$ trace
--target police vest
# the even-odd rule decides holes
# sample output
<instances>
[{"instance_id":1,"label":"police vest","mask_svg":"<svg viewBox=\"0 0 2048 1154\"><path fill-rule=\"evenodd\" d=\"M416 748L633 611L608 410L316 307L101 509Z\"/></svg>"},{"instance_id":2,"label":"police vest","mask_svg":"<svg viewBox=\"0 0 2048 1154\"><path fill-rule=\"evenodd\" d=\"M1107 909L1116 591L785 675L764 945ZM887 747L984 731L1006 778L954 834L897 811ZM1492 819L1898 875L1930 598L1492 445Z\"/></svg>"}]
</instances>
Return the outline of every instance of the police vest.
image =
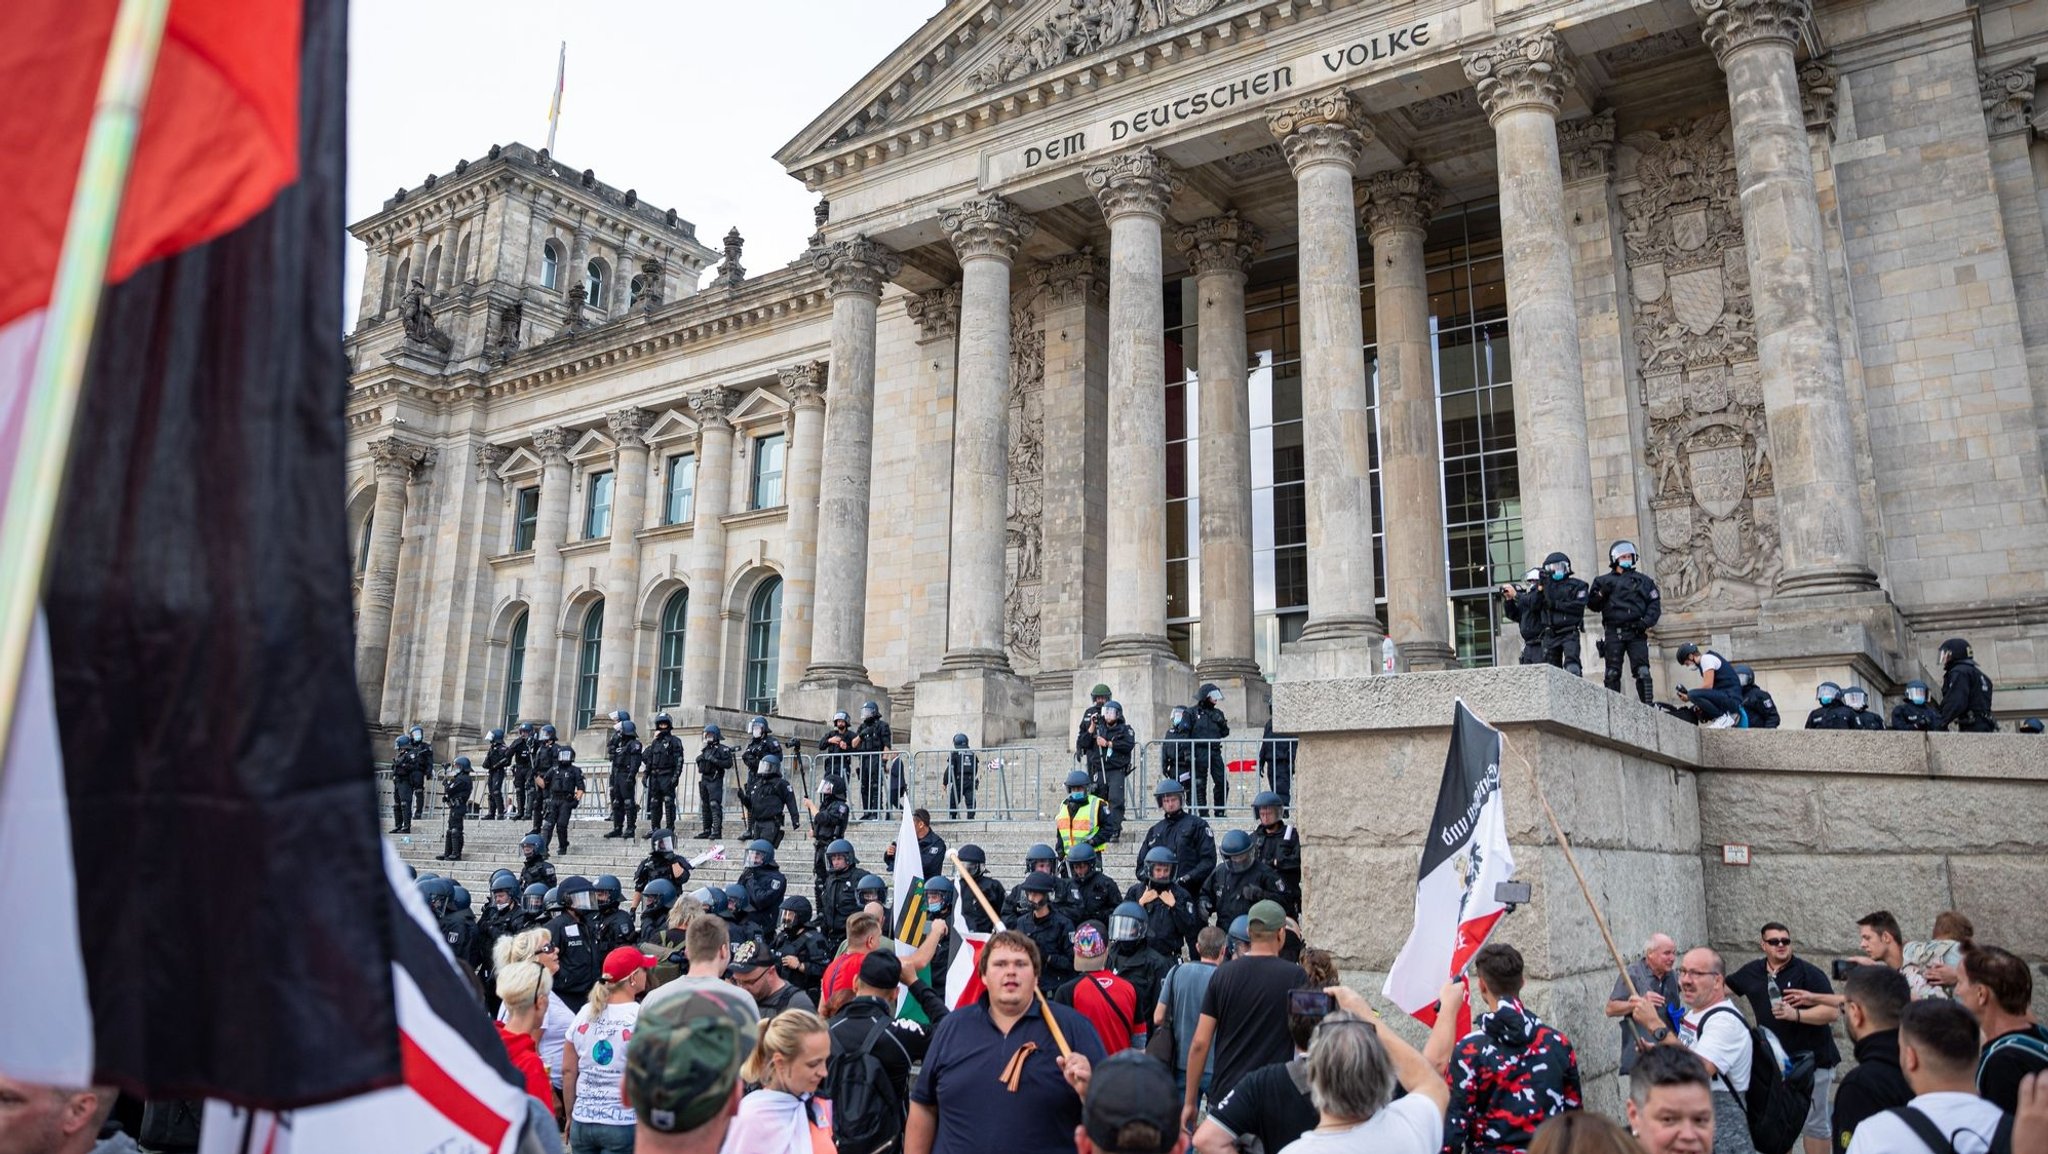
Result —
<instances>
[{"instance_id":1,"label":"police vest","mask_svg":"<svg viewBox=\"0 0 2048 1154\"><path fill-rule=\"evenodd\" d=\"M1063 850L1070 850L1076 845L1089 839L1096 830L1100 822L1100 813L1104 803L1101 798L1090 795L1085 805L1078 811L1071 810L1063 801L1056 822L1056 827L1059 844Z\"/></svg>"}]
</instances>

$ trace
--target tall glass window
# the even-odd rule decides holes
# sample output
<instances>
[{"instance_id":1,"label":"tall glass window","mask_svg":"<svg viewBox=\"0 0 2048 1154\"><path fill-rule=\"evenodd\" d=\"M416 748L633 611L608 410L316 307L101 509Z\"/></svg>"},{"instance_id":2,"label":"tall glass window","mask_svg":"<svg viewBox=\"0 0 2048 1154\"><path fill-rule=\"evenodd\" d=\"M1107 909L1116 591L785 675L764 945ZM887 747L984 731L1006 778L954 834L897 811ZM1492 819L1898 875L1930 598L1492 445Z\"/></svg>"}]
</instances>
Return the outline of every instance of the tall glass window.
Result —
<instances>
[{"instance_id":1,"label":"tall glass window","mask_svg":"<svg viewBox=\"0 0 2048 1154\"><path fill-rule=\"evenodd\" d=\"M503 727L509 732L515 729L519 720L520 701L523 687L523 671L526 649L529 615L522 612L513 625L508 641L504 703Z\"/></svg>"},{"instance_id":2,"label":"tall glass window","mask_svg":"<svg viewBox=\"0 0 2048 1154\"><path fill-rule=\"evenodd\" d=\"M780 433L761 437L755 439L749 509L764 509L776 507L784 503L783 483L786 465L786 437Z\"/></svg>"},{"instance_id":3,"label":"tall glass window","mask_svg":"<svg viewBox=\"0 0 2048 1154\"><path fill-rule=\"evenodd\" d=\"M779 577L771 576L764 579L749 601L745 670L745 710L751 713L770 714L776 709L782 581Z\"/></svg>"},{"instance_id":4,"label":"tall glass window","mask_svg":"<svg viewBox=\"0 0 2048 1154\"><path fill-rule=\"evenodd\" d=\"M664 525L675 525L691 523L694 517L694 488L696 476L696 459L693 452L670 456L666 463L664 487Z\"/></svg>"},{"instance_id":5,"label":"tall glass window","mask_svg":"<svg viewBox=\"0 0 2048 1154\"><path fill-rule=\"evenodd\" d=\"M537 527L537 520L540 492L538 486L527 486L517 490L515 501L515 521L513 537L513 552L534 549Z\"/></svg>"},{"instance_id":6,"label":"tall glass window","mask_svg":"<svg viewBox=\"0 0 2048 1154\"><path fill-rule=\"evenodd\" d=\"M601 657L604 610L604 603L601 599L593 603L585 615L580 640L576 700L576 729L588 728L595 718Z\"/></svg>"},{"instance_id":7,"label":"tall glass window","mask_svg":"<svg viewBox=\"0 0 2048 1154\"><path fill-rule=\"evenodd\" d=\"M605 306L605 295L607 288L607 274L604 262L593 258L587 263L585 284L587 304L595 310L603 310Z\"/></svg>"},{"instance_id":8,"label":"tall glass window","mask_svg":"<svg viewBox=\"0 0 2048 1154\"><path fill-rule=\"evenodd\" d=\"M374 527L374 511L364 517L359 533L357 543L355 571L359 575L365 573L370 543Z\"/></svg>"},{"instance_id":9,"label":"tall glass window","mask_svg":"<svg viewBox=\"0 0 2048 1154\"><path fill-rule=\"evenodd\" d=\"M614 473L608 470L591 474L588 479L588 488L584 537L590 539L606 537L610 534L614 481Z\"/></svg>"},{"instance_id":10,"label":"tall glass window","mask_svg":"<svg viewBox=\"0 0 2048 1154\"><path fill-rule=\"evenodd\" d=\"M656 707L674 707L682 705L682 678L685 654L688 589L673 593L665 603L661 618L656 693Z\"/></svg>"},{"instance_id":11,"label":"tall glass window","mask_svg":"<svg viewBox=\"0 0 2048 1154\"><path fill-rule=\"evenodd\" d=\"M541 279L543 289L556 290L559 286L561 257L559 247L551 240L544 243L541 266Z\"/></svg>"}]
</instances>

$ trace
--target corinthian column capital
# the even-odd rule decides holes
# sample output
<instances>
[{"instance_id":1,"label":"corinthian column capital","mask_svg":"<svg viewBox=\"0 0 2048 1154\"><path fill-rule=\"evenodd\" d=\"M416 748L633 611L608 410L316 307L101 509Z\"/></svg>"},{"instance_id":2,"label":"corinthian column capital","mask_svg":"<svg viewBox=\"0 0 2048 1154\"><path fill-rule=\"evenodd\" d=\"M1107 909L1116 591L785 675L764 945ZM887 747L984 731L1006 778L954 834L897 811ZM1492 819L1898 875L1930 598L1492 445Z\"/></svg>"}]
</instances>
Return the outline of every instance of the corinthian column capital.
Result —
<instances>
[{"instance_id":1,"label":"corinthian column capital","mask_svg":"<svg viewBox=\"0 0 2048 1154\"><path fill-rule=\"evenodd\" d=\"M1462 54L1465 76L1474 84L1479 99L1490 120L1496 120L1509 110L1533 106L1556 116L1565 90L1576 86L1572 63L1554 29L1546 28L1523 34L1502 37L1492 43Z\"/></svg>"},{"instance_id":2,"label":"corinthian column capital","mask_svg":"<svg viewBox=\"0 0 2048 1154\"><path fill-rule=\"evenodd\" d=\"M827 370L825 362L814 360L778 369L780 382L795 409L822 409L825 404Z\"/></svg>"},{"instance_id":3,"label":"corinthian column capital","mask_svg":"<svg viewBox=\"0 0 2048 1154\"><path fill-rule=\"evenodd\" d=\"M630 407L609 413L606 418L608 430L619 449L637 449L646 447L645 434L652 423L654 414L644 408Z\"/></svg>"},{"instance_id":4,"label":"corinthian column capital","mask_svg":"<svg viewBox=\"0 0 2048 1154\"><path fill-rule=\"evenodd\" d=\"M883 284L893 279L901 269L901 257L864 236L856 236L846 240L830 243L811 252L813 268L829 277L830 295L855 294L878 298Z\"/></svg>"},{"instance_id":5,"label":"corinthian column capital","mask_svg":"<svg viewBox=\"0 0 2048 1154\"><path fill-rule=\"evenodd\" d=\"M1797 44L1811 26L1811 0L1691 0L1692 11L1703 21L1705 42L1724 67L1731 52L1751 44L1767 42L1781 42L1789 47Z\"/></svg>"},{"instance_id":6,"label":"corinthian column capital","mask_svg":"<svg viewBox=\"0 0 2048 1154\"><path fill-rule=\"evenodd\" d=\"M507 448L493 444L483 444L477 446L474 453L474 462L477 472L477 479L481 482L488 482L496 478L498 471L511 453Z\"/></svg>"},{"instance_id":7,"label":"corinthian column capital","mask_svg":"<svg viewBox=\"0 0 2048 1154\"><path fill-rule=\"evenodd\" d=\"M566 465L568 460L567 454L577 438L575 430L563 427L549 427L535 431L533 435L534 446L544 465Z\"/></svg>"},{"instance_id":8,"label":"corinthian column capital","mask_svg":"<svg viewBox=\"0 0 2048 1154\"><path fill-rule=\"evenodd\" d=\"M413 472L431 465L434 458L433 449L396 435L391 435L369 443L375 470L380 478L388 477L402 479L410 476Z\"/></svg>"},{"instance_id":9,"label":"corinthian column capital","mask_svg":"<svg viewBox=\"0 0 2048 1154\"><path fill-rule=\"evenodd\" d=\"M1264 250L1265 239L1261 229L1243 219L1234 209L1175 230L1173 236L1175 245L1198 275L1224 273L1245 274L1250 263Z\"/></svg>"},{"instance_id":10,"label":"corinthian column capital","mask_svg":"<svg viewBox=\"0 0 2048 1154\"><path fill-rule=\"evenodd\" d=\"M1087 170L1085 179L1106 219L1113 221L1119 217L1133 214L1163 217L1174 193L1179 191L1183 183L1171 164L1148 146L1133 151L1114 155L1104 164Z\"/></svg>"},{"instance_id":11,"label":"corinthian column capital","mask_svg":"<svg viewBox=\"0 0 2048 1154\"><path fill-rule=\"evenodd\" d=\"M906 304L907 315L920 326L920 342L928 342L951 338L957 335L961 300L961 287L956 284L926 291L911 298Z\"/></svg>"},{"instance_id":12,"label":"corinthian column capital","mask_svg":"<svg viewBox=\"0 0 2048 1154\"><path fill-rule=\"evenodd\" d=\"M1417 164L1411 164L1401 169L1376 174L1365 182L1366 200L1362 215L1369 237L1399 230L1421 231L1426 228L1440 201L1440 190L1435 181Z\"/></svg>"},{"instance_id":13,"label":"corinthian column capital","mask_svg":"<svg viewBox=\"0 0 2048 1154\"><path fill-rule=\"evenodd\" d=\"M1267 119L1269 129L1278 140L1291 168L1297 175L1305 168L1320 164L1336 163L1354 170L1364 147L1375 138L1357 103L1347 94L1340 91L1305 98L1269 113Z\"/></svg>"},{"instance_id":14,"label":"corinthian column capital","mask_svg":"<svg viewBox=\"0 0 2048 1154\"><path fill-rule=\"evenodd\" d=\"M693 391L687 395L686 401L701 430L706 429L725 419L737 405L740 395L732 389L720 387L707 387Z\"/></svg>"},{"instance_id":15,"label":"corinthian column capital","mask_svg":"<svg viewBox=\"0 0 2048 1154\"><path fill-rule=\"evenodd\" d=\"M1008 262L1013 260L1019 247L1035 230L1036 222L1000 195L969 199L959 207L942 211L940 221L957 255L963 263L974 259L993 258Z\"/></svg>"}]
</instances>

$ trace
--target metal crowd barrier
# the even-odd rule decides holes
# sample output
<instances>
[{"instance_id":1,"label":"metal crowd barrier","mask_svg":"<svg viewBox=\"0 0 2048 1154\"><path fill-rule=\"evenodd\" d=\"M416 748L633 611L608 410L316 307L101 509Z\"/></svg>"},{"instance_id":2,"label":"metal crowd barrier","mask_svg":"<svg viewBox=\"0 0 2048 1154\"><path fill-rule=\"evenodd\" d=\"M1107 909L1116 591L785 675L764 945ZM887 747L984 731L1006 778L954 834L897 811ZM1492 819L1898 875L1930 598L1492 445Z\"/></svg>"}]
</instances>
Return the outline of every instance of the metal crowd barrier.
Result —
<instances>
[{"instance_id":1,"label":"metal crowd barrier","mask_svg":"<svg viewBox=\"0 0 2048 1154\"><path fill-rule=\"evenodd\" d=\"M1270 789L1280 792L1280 783L1276 783L1274 769L1281 760L1298 772L1295 756L1299 740L1292 738L1256 738L1211 740L1171 739L1144 742L1138 751L1137 768L1127 786L1130 806L1151 805L1151 790L1157 782L1170 775L1179 778L1187 789L1186 804L1194 808L1198 795L1193 775L1197 764L1213 764L1217 758L1225 768L1223 802L1228 820L1251 819L1251 801L1261 792ZM1273 755L1265 769L1260 766L1262 752L1270 749ZM1213 808L1218 800L1212 796L1208 802Z\"/></svg>"},{"instance_id":2,"label":"metal crowd barrier","mask_svg":"<svg viewBox=\"0 0 2048 1154\"><path fill-rule=\"evenodd\" d=\"M1032 746L977 747L962 751L950 748L912 751L905 780L913 803L929 810L935 820L1010 820L1046 818L1056 794L1050 794L1042 775L1043 750ZM950 780L953 753L968 752L976 757L974 805L971 811Z\"/></svg>"}]
</instances>

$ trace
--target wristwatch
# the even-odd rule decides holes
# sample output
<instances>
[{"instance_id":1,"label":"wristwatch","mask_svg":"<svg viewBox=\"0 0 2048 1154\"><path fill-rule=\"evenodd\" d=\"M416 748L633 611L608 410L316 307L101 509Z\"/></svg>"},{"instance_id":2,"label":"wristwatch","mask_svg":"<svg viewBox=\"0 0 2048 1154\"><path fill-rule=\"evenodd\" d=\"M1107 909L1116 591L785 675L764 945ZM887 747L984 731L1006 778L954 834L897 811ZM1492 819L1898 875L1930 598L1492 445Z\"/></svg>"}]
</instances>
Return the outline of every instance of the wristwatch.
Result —
<instances>
[{"instance_id":1,"label":"wristwatch","mask_svg":"<svg viewBox=\"0 0 2048 1154\"><path fill-rule=\"evenodd\" d=\"M1661 1043L1671 1035L1672 1031L1670 1027L1660 1027L1655 1031L1651 1035L1653 1041Z\"/></svg>"}]
</instances>

